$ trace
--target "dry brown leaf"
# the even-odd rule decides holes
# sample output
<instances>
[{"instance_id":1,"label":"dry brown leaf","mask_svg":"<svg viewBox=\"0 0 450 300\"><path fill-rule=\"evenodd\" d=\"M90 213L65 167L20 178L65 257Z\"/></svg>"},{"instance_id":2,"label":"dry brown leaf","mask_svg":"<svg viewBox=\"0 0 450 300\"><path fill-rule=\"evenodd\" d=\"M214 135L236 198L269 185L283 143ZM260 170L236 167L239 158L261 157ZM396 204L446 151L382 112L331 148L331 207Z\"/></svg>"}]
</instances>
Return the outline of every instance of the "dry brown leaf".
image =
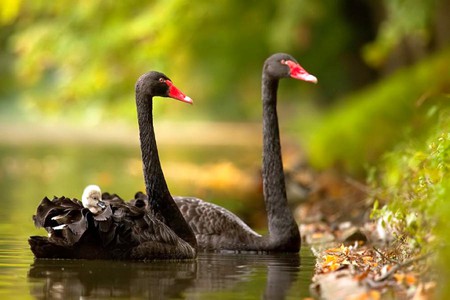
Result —
<instances>
[{"instance_id":1,"label":"dry brown leaf","mask_svg":"<svg viewBox=\"0 0 450 300\"><path fill-rule=\"evenodd\" d=\"M371 256L362 256L362 258L364 262L368 262L373 261L373 257Z\"/></svg>"},{"instance_id":2,"label":"dry brown leaf","mask_svg":"<svg viewBox=\"0 0 450 300\"><path fill-rule=\"evenodd\" d=\"M323 273L326 273L334 271L338 269L341 265L342 258L339 257L334 255L324 255L322 258L323 260L320 265L321 268Z\"/></svg>"},{"instance_id":3,"label":"dry brown leaf","mask_svg":"<svg viewBox=\"0 0 450 300\"><path fill-rule=\"evenodd\" d=\"M370 271L371 270L367 269L365 271L355 275L354 278L355 280L360 281L361 281L367 278Z\"/></svg>"},{"instance_id":4,"label":"dry brown leaf","mask_svg":"<svg viewBox=\"0 0 450 300\"><path fill-rule=\"evenodd\" d=\"M344 243L343 245L342 243L340 247L332 248L325 250L326 253L341 253L345 255L347 255L349 252L349 248L345 246L344 247Z\"/></svg>"},{"instance_id":5,"label":"dry brown leaf","mask_svg":"<svg viewBox=\"0 0 450 300\"><path fill-rule=\"evenodd\" d=\"M327 263L339 261L341 260L340 258L334 255L325 255L324 258L324 263Z\"/></svg>"}]
</instances>

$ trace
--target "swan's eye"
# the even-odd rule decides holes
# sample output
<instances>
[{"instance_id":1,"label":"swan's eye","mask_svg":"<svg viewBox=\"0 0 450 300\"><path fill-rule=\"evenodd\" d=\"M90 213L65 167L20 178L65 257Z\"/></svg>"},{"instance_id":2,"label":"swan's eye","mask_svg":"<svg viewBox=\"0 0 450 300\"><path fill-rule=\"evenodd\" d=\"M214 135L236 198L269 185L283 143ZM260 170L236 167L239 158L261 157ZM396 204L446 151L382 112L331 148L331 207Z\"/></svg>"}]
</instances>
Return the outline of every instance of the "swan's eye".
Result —
<instances>
[{"instance_id":1,"label":"swan's eye","mask_svg":"<svg viewBox=\"0 0 450 300\"><path fill-rule=\"evenodd\" d=\"M165 81L165 79L164 78L160 78L159 81L159 82L164 83Z\"/></svg>"},{"instance_id":2,"label":"swan's eye","mask_svg":"<svg viewBox=\"0 0 450 300\"><path fill-rule=\"evenodd\" d=\"M286 65L287 64L286 60L283 59L279 62L282 64Z\"/></svg>"}]
</instances>

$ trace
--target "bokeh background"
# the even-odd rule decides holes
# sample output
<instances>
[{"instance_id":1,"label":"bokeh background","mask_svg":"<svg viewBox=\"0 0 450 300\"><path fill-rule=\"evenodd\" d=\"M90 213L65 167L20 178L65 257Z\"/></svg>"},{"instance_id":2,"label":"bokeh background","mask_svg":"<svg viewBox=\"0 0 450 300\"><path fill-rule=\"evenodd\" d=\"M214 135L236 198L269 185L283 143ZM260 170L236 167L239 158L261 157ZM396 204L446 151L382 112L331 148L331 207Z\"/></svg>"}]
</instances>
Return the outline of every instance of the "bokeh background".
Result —
<instances>
[{"instance_id":1,"label":"bokeh background","mask_svg":"<svg viewBox=\"0 0 450 300\"><path fill-rule=\"evenodd\" d=\"M319 78L319 85L315 86L291 81L283 82L280 94L283 126L289 126L317 165L324 167L337 164L347 170L360 172L362 159L371 162L405 135L408 130L420 131L429 108L442 104L438 96L448 85L448 46L450 38L447 1L392 1L322 0L312 3L305 1L230 1L226 3L177 1L126 1L122 3L111 1L80 1L76 3L48 3L44 1L11 1L1 3L0 110L2 125L29 124L60 126L94 126L107 123L135 126L134 83L141 74L149 70L162 70L187 94L196 101L193 109L157 101L156 114L164 120L179 121L183 124L195 122L260 122L260 75L263 61L273 52L286 52L295 56L305 69ZM210 133L204 128L197 136ZM329 149L337 141L346 141ZM344 161L351 156L353 162Z\"/></svg>"},{"instance_id":2,"label":"bokeh background","mask_svg":"<svg viewBox=\"0 0 450 300\"><path fill-rule=\"evenodd\" d=\"M310 174L330 171L371 184L368 194L381 207L383 201L395 203L379 213L389 224L406 226L416 249L440 245L439 238L429 238L432 231L443 241L448 240L449 195L450 135L449 93L450 89L450 2L445 0L305 0L193 1L188 0L118 1L105 0L59 1L2 0L0 4L0 206L1 292L22 296L24 292L11 287L21 285L32 259L26 240L29 235L44 233L34 228L31 217L43 196L62 195L79 198L85 185L94 183L127 199L144 188L143 183L134 97L134 83L141 74L150 70L161 70L186 94L195 100L193 106L166 99L155 99L155 124L162 165L172 194L196 196L230 208L256 229L266 227L260 175L261 153L261 72L264 59L276 52L286 52L295 57L305 69L318 78L318 85L286 79L280 83L278 105L290 201L301 201L304 195L298 186L302 176L311 182ZM294 189L290 174L298 174ZM448 253L442 257L450 262Z\"/></svg>"}]
</instances>

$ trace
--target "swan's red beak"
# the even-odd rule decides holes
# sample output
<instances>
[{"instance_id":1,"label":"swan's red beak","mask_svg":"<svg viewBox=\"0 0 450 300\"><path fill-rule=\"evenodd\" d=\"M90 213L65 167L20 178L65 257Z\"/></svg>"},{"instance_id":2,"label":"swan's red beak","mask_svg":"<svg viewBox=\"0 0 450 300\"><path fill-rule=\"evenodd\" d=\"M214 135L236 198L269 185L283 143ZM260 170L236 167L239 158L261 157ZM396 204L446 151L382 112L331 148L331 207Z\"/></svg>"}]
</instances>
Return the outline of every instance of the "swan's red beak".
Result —
<instances>
[{"instance_id":1,"label":"swan's red beak","mask_svg":"<svg viewBox=\"0 0 450 300\"><path fill-rule=\"evenodd\" d=\"M290 69L290 75L292 78L302 80L308 82L317 83L318 81L316 77L310 74L305 70L297 63L293 61L289 60L288 59L285 63Z\"/></svg>"},{"instance_id":2,"label":"swan's red beak","mask_svg":"<svg viewBox=\"0 0 450 300\"><path fill-rule=\"evenodd\" d=\"M169 88L168 96L174 99L176 99L186 103L193 104L193 100L189 97L187 96L183 93L177 88L176 88L170 80L167 80L165 81Z\"/></svg>"}]
</instances>

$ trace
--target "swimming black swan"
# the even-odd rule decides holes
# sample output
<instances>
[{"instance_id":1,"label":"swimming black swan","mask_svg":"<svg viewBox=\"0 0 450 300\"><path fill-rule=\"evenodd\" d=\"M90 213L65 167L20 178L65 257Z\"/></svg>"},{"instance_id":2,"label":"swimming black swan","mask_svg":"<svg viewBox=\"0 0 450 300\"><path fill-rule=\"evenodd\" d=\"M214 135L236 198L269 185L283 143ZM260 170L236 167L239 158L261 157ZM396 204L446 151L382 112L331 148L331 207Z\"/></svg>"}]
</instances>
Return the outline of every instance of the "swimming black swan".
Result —
<instances>
[{"instance_id":1,"label":"swimming black swan","mask_svg":"<svg viewBox=\"0 0 450 300\"><path fill-rule=\"evenodd\" d=\"M193 232L184 219L169 192L160 163L156 143L153 125L152 106L153 96L171 97L188 103L193 103L191 99L178 90L164 74L157 72L150 72L141 76L136 83L136 100L145 183L150 205L144 206L134 205L126 203L114 195L107 195L106 199L92 199L86 202L86 208L79 200L62 197L51 200L44 198L38 207L36 213L33 217L36 226L45 228L50 233L48 237L33 236L29 238L29 243L36 258L112 259L134 259L138 260L155 259L183 259L196 258L196 240ZM95 201L100 209L90 207ZM107 205L102 208L104 201Z\"/></svg>"},{"instance_id":2,"label":"swimming black swan","mask_svg":"<svg viewBox=\"0 0 450 300\"><path fill-rule=\"evenodd\" d=\"M234 214L222 207L195 198L185 197L173 197L184 217L195 233L199 249L209 251L225 250L240 251L289 252L298 252L301 244L299 229L289 208L287 201L281 151L277 113L276 109L278 84L280 79L289 77L310 82L317 83L316 77L307 73L291 55L280 53L271 56L264 62L262 76L263 128L263 153L262 172L264 197L268 219L269 235L262 236L255 232Z\"/></svg>"}]
</instances>

